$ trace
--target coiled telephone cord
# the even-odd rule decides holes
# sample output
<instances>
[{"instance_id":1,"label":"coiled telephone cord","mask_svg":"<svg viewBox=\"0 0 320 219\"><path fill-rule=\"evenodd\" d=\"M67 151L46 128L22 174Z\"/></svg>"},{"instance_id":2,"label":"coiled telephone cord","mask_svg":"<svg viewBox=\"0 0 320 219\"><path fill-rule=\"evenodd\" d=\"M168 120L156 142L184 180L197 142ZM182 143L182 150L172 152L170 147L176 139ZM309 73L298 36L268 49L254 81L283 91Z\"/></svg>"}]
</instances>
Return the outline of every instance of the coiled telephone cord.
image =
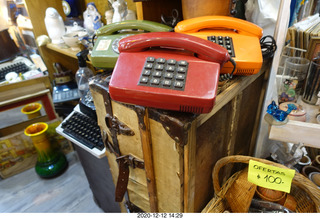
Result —
<instances>
[{"instance_id":1,"label":"coiled telephone cord","mask_svg":"<svg viewBox=\"0 0 320 219\"><path fill-rule=\"evenodd\" d=\"M219 79L220 82L227 80L229 80L233 78L233 75L236 68L236 61L235 63L234 59L230 58L230 60L229 60L233 65L234 67L231 73L224 74L220 74Z\"/></svg>"}]
</instances>

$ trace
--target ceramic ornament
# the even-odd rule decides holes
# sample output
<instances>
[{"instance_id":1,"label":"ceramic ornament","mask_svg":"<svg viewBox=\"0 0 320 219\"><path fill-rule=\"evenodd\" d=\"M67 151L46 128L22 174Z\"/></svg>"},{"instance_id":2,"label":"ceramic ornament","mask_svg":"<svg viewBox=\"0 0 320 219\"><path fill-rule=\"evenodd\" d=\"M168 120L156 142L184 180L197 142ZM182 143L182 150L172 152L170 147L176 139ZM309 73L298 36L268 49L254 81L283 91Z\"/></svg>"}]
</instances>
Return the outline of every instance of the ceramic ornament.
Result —
<instances>
[{"instance_id":1,"label":"ceramic ornament","mask_svg":"<svg viewBox=\"0 0 320 219\"><path fill-rule=\"evenodd\" d=\"M62 18L55 8L50 7L46 9L45 22L46 29L49 36L53 44L59 44L64 42L62 38L62 37L65 33L65 26Z\"/></svg>"},{"instance_id":2,"label":"ceramic ornament","mask_svg":"<svg viewBox=\"0 0 320 219\"><path fill-rule=\"evenodd\" d=\"M124 21L127 20L136 20L136 16L134 11L128 9L127 4L128 3L124 0L108 0L110 5L112 6L112 9L105 12L105 18L107 22L107 24Z\"/></svg>"},{"instance_id":3,"label":"ceramic ornament","mask_svg":"<svg viewBox=\"0 0 320 219\"><path fill-rule=\"evenodd\" d=\"M94 3L92 2L91 2L87 4L87 8L86 9L83 13L84 22L84 26L88 33L91 35L98 29L103 26L103 23L101 21L101 16L97 10L97 9Z\"/></svg>"}]
</instances>

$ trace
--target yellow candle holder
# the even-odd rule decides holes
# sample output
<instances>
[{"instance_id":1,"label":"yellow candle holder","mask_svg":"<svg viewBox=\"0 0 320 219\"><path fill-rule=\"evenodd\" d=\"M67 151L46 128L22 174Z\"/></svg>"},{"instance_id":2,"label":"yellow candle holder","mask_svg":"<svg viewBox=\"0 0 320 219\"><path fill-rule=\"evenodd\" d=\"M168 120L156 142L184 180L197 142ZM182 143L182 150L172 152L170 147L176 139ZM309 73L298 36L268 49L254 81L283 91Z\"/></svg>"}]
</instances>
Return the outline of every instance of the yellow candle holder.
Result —
<instances>
[{"instance_id":1,"label":"yellow candle holder","mask_svg":"<svg viewBox=\"0 0 320 219\"><path fill-rule=\"evenodd\" d=\"M21 109L21 112L29 117L27 118L30 119L31 119L41 116L41 112L40 111L42 107L42 104L38 103L31 103L26 105Z\"/></svg>"}]
</instances>

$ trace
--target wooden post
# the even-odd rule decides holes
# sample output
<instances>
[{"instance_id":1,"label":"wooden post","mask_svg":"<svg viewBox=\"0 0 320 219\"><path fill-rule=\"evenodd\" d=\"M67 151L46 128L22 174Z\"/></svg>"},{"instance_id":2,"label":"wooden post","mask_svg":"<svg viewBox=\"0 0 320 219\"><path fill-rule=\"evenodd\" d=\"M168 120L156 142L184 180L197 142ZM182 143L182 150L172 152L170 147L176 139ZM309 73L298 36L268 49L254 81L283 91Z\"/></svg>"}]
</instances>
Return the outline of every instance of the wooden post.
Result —
<instances>
[{"instance_id":1,"label":"wooden post","mask_svg":"<svg viewBox=\"0 0 320 219\"><path fill-rule=\"evenodd\" d=\"M150 208L151 212L158 212L158 204L156 191L155 176L153 163L152 146L150 127L149 121L148 108L144 108L144 114L142 108L139 108L138 115L141 118L143 115L143 123L140 119L139 127L141 138L141 139L144 161L145 168L147 181L147 185L149 197Z\"/></svg>"}]
</instances>

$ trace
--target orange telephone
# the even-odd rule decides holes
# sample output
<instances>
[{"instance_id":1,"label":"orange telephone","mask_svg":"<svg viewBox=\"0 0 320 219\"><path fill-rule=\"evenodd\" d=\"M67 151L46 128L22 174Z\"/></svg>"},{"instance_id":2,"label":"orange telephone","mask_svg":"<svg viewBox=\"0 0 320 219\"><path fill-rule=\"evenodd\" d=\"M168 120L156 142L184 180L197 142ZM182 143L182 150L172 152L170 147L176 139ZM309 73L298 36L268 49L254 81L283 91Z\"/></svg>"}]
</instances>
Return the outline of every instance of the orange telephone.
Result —
<instances>
[{"instance_id":1,"label":"orange telephone","mask_svg":"<svg viewBox=\"0 0 320 219\"><path fill-rule=\"evenodd\" d=\"M212 42L188 35L171 32L153 32L126 37L119 42L119 50L120 54L111 77L109 88L110 96L114 100L126 103L171 110L198 113L206 113L210 112L214 104L219 78L220 69L223 64L229 61L235 64L226 49Z\"/></svg>"},{"instance_id":2,"label":"orange telephone","mask_svg":"<svg viewBox=\"0 0 320 219\"><path fill-rule=\"evenodd\" d=\"M254 24L244 20L226 16L203 16L185 20L178 23L174 30L178 33L184 33L212 41L226 48L237 64L234 74L237 75L250 75L258 73L262 65L263 60L260 43L260 39L263 34L263 29ZM232 66L228 63L221 69L221 73L230 73Z\"/></svg>"}]
</instances>

